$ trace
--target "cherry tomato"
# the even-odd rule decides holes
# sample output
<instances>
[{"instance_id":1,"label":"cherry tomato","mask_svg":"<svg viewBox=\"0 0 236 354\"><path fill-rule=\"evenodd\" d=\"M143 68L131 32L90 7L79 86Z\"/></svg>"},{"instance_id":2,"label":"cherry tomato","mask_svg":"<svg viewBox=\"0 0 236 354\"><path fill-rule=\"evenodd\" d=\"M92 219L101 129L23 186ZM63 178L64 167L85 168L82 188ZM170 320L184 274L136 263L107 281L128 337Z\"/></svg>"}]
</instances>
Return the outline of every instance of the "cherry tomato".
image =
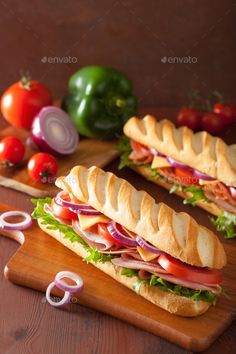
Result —
<instances>
[{"instance_id":1,"label":"cherry tomato","mask_svg":"<svg viewBox=\"0 0 236 354\"><path fill-rule=\"evenodd\" d=\"M221 133L224 127L224 123L223 116L214 112L206 112L203 116L201 125L203 129L204 130L205 130L209 133L214 135L217 134Z\"/></svg>"},{"instance_id":2,"label":"cherry tomato","mask_svg":"<svg viewBox=\"0 0 236 354\"><path fill-rule=\"evenodd\" d=\"M193 130L196 130L200 128L201 124L201 116L199 111L195 109L187 108L183 107L185 108L181 108L177 116L177 122L178 126L186 126Z\"/></svg>"},{"instance_id":3,"label":"cherry tomato","mask_svg":"<svg viewBox=\"0 0 236 354\"><path fill-rule=\"evenodd\" d=\"M36 181L40 181L41 183L54 182L54 176L55 178L57 172L58 166L56 159L51 155L47 153L38 153L34 155L33 155L28 162L27 168L28 172L28 174L32 179Z\"/></svg>"},{"instance_id":4,"label":"cherry tomato","mask_svg":"<svg viewBox=\"0 0 236 354\"><path fill-rule=\"evenodd\" d=\"M199 185L197 177L195 177L192 171L193 170L188 169L178 168L176 167L174 170L175 174L184 184L193 185Z\"/></svg>"},{"instance_id":5,"label":"cherry tomato","mask_svg":"<svg viewBox=\"0 0 236 354\"><path fill-rule=\"evenodd\" d=\"M214 112L218 114L221 114L223 118L223 122L225 126L233 124L236 120L236 107L234 104L230 103L223 105L225 104L220 103L216 103L214 107Z\"/></svg>"},{"instance_id":6,"label":"cherry tomato","mask_svg":"<svg viewBox=\"0 0 236 354\"><path fill-rule=\"evenodd\" d=\"M30 129L33 119L43 106L52 105L52 98L51 94L46 86L39 82L35 80L30 81L26 79L22 79L22 80L12 85L6 90L1 99L1 110L2 114L7 121L12 125L18 128Z\"/></svg>"},{"instance_id":7,"label":"cherry tomato","mask_svg":"<svg viewBox=\"0 0 236 354\"><path fill-rule=\"evenodd\" d=\"M77 214L71 211L69 208L61 206L61 205L57 203L57 202L54 197L51 204L51 207L53 211L54 214L60 218L67 220L77 220L78 218ZM62 198L69 201L70 200L69 196L68 198Z\"/></svg>"},{"instance_id":8,"label":"cherry tomato","mask_svg":"<svg viewBox=\"0 0 236 354\"><path fill-rule=\"evenodd\" d=\"M3 162L9 162L13 164L20 164L23 160L23 159L25 152L25 147L23 143L16 137L12 136L10 136L3 139L2 140L0 144L0 161Z\"/></svg>"},{"instance_id":9,"label":"cherry tomato","mask_svg":"<svg viewBox=\"0 0 236 354\"><path fill-rule=\"evenodd\" d=\"M109 241L117 245L122 246L124 245L112 237L107 228L107 224L103 223L98 223L97 226L97 230L99 235Z\"/></svg>"},{"instance_id":10,"label":"cherry tomato","mask_svg":"<svg viewBox=\"0 0 236 354\"><path fill-rule=\"evenodd\" d=\"M192 266L182 262L174 258L169 255L161 255L158 259L158 263L168 272L179 278L187 280L204 284L218 284L222 282L222 273L220 270L197 267Z\"/></svg>"}]
</instances>

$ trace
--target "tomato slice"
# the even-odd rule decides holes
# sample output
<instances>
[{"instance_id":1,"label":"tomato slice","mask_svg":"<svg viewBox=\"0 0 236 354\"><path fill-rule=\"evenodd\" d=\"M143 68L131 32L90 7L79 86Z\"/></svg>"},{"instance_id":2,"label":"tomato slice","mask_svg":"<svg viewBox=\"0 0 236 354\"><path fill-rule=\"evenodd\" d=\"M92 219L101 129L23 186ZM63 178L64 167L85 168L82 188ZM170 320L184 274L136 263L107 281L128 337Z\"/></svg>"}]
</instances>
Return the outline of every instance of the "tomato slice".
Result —
<instances>
[{"instance_id":1,"label":"tomato slice","mask_svg":"<svg viewBox=\"0 0 236 354\"><path fill-rule=\"evenodd\" d=\"M167 271L175 276L179 278L204 284L218 284L222 282L222 273L220 270L197 267L189 265L178 260L168 255L161 255L158 259L158 263Z\"/></svg>"},{"instance_id":2,"label":"tomato slice","mask_svg":"<svg viewBox=\"0 0 236 354\"><path fill-rule=\"evenodd\" d=\"M185 184L192 185L199 185L198 180L198 178L194 176L192 170L180 168L175 167L177 168L174 168L175 175Z\"/></svg>"},{"instance_id":3,"label":"tomato slice","mask_svg":"<svg viewBox=\"0 0 236 354\"><path fill-rule=\"evenodd\" d=\"M112 237L107 228L107 224L103 223L98 223L97 226L98 234L102 237L111 242L119 246L123 246L124 245Z\"/></svg>"},{"instance_id":4,"label":"tomato slice","mask_svg":"<svg viewBox=\"0 0 236 354\"><path fill-rule=\"evenodd\" d=\"M54 197L51 204L51 207L54 214L60 218L67 220L77 220L78 218L77 214L73 212L68 208L66 207L64 207L57 203L57 202ZM63 199L70 201L69 195L68 197L64 196L63 195Z\"/></svg>"}]
</instances>

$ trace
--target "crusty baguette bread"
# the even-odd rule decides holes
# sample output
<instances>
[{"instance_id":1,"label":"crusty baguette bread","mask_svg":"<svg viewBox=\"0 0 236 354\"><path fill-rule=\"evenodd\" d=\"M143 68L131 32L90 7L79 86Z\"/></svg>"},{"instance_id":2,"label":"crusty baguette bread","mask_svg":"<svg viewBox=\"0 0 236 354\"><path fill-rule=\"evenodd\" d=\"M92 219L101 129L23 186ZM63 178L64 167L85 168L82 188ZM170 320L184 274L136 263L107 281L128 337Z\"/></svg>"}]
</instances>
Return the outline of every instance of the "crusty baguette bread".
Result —
<instances>
[{"instance_id":1,"label":"crusty baguette bread","mask_svg":"<svg viewBox=\"0 0 236 354\"><path fill-rule=\"evenodd\" d=\"M190 129L186 127L176 128L172 122L166 119L158 121L151 115L146 115L142 120L135 117L130 118L124 127L124 131L125 135L132 139L149 147L152 147L164 154L191 167L196 169L231 186L236 186L236 144L232 145L227 145L222 139L215 137L204 131L195 133Z\"/></svg>"},{"instance_id":2,"label":"crusty baguette bread","mask_svg":"<svg viewBox=\"0 0 236 354\"><path fill-rule=\"evenodd\" d=\"M140 295L156 305L174 314L187 317L191 317L196 316L202 314L207 311L211 304L207 302L201 301L194 301L188 298L176 295L171 293L165 292L156 287L152 287L148 285L144 285L146 286L141 286ZM132 285L136 282L136 277L129 278L121 274L122 268L114 265L110 262L102 263L98 263L90 262L95 266L122 284L133 290ZM73 243L69 240L63 237L63 233L58 230L51 230L47 229L47 225L42 224L39 218L38 223L42 230L53 237L61 243L83 258L84 258L88 255L86 251L80 243Z\"/></svg>"},{"instance_id":3,"label":"crusty baguette bread","mask_svg":"<svg viewBox=\"0 0 236 354\"><path fill-rule=\"evenodd\" d=\"M82 166L77 166L72 169L67 177L60 177L56 180L56 184L59 188L63 189L72 194L78 199L92 206L113 220L121 224L131 231L141 236L158 248L162 250L186 263L197 266L208 267L220 269L226 264L226 256L222 245L214 233L202 226L199 226L195 220L185 213L177 213L172 209L163 203L155 203L155 201L150 195L143 191L138 191L130 184L126 180L119 178L110 172L105 172L97 167L86 168Z\"/></svg>"},{"instance_id":4,"label":"crusty baguette bread","mask_svg":"<svg viewBox=\"0 0 236 354\"><path fill-rule=\"evenodd\" d=\"M129 167L143 176L147 179L150 180L156 184L161 186L168 190L172 188L173 184L169 183L157 178L152 178L150 169L146 168L145 166L139 165L132 165ZM214 215L217 216L222 212L222 208L221 210L214 202L209 203L202 201L198 201L197 200L196 205L200 207ZM193 195L189 192L185 192L178 190L177 190L173 193L185 199L190 197Z\"/></svg>"}]
</instances>

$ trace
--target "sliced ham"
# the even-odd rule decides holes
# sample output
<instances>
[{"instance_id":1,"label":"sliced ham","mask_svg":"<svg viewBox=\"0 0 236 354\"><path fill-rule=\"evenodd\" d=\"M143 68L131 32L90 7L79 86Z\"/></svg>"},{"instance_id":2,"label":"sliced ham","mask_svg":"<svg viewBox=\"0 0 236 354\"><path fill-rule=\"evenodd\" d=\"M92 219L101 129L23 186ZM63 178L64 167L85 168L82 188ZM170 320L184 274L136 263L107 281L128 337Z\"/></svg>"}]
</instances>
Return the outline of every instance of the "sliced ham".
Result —
<instances>
[{"instance_id":1,"label":"sliced ham","mask_svg":"<svg viewBox=\"0 0 236 354\"><path fill-rule=\"evenodd\" d=\"M62 224L70 226L71 225L71 221L68 221L64 219L62 219L58 217L54 214L52 209L50 205L48 204L44 204L44 211L48 214L52 216L55 220Z\"/></svg>"},{"instance_id":2,"label":"sliced ham","mask_svg":"<svg viewBox=\"0 0 236 354\"><path fill-rule=\"evenodd\" d=\"M129 156L129 159L133 160L133 162L137 165L145 164L147 163L151 163L153 159L153 156L149 155L150 156L143 156L142 154L135 152L137 151L132 151Z\"/></svg>"},{"instance_id":3,"label":"sliced ham","mask_svg":"<svg viewBox=\"0 0 236 354\"><path fill-rule=\"evenodd\" d=\"M230 203L226 201L216 197L213 193L209 191L205 191L204 193L208 199L215 203L218 206L223 210L233 213L236 213L236 206L231 205Z\"/></svg>"},{"instance_id":4,"label":"sliced ham","mask_svg":"<svg viewBox=\"0 0 236 354\"><path fill-rule=\"evenodd\" d=\"M115 258L110 261L115 265L126 268L141 270L144 270L151 273L158 272L161 274L168 274L160 265L156 263L157 264L152 263L134 260L123 260L121 256L120 258Z\"/></svg>"},{"instance_id":5,"label":"sliced ham","mask_svg":"<svg viewBox=\"0 0 236 354\"><path fill-rule=\"evenodd\" d=\"M104 251L117 249L117 246L100 236L100 235L92 233L93 232L85 231L81 230L80 226L78 221L73 221L72 224L72 226L75 232L79 234L84 241L92 248L96 248L99 251Z\"/></svg>"},{"instance_id":6,"label":"sliced ham","mask_svg":"<svg viewBox=\"0 0 236 354\"><path fill-rule=\"evenodd\" d=\"M216 294L220 294L221 290L221 286L217 284L209 285L189 281L182 279L170 274L157 264L153 264L148 262L143 262L139 261L131 260L126 261L121 258L115 258L111 260L111 261L114 265L126 268L140 270L151 273L158 277L162 277L161 278L174 284L183 286L191 289L198 290L203 290L210 291Z\"/></svg>"},{"instance_id":7,"label":"sliced ham","mask_svg":"<svg viewBox=\"0 0 236 354\"><path fill-rule=\"evenodd\" d=\"M134 163L138 165L142 164L149 163L153 160L153 156L150 152L148 148L144 147L142 147L139 143L139 148L137 149L134 141L131 140L131 146L133 151L131 153L130 152L129 159L133 160Z\"/></svg>"},{"instance_id":8,"label":"sliced ham","mask_svg":"<svg viewBox=\"0 0 236 354\"><path fill-rule=\"evenodd\" d=\"M236 213L236 201L234 197L232 195L229 188L222 183L218 181L217 182L209 184L204 185L204 192L207 198L212 201L217 205L224 210L231 212Z\"/></svg>"}]
</instances>

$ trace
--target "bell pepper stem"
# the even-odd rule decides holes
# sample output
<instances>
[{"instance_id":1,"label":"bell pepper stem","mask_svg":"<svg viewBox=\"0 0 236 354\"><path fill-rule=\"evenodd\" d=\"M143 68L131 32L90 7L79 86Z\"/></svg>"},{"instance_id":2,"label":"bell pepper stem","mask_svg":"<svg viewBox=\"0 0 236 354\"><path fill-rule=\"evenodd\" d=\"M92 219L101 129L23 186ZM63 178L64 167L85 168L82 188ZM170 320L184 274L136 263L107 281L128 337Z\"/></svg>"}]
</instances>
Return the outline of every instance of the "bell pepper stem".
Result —
<instances>
[{"instance_id":1,"label":"bell pepper stem","mask_svg":"<svg viewBox=\"0 0 236 354\"><path fill-rule=\"evenodd\" d=\"M117 107L122 108L126 106L126 100L122 99L118 98L120 99L116 99L115 104Z\"/></svg>"}]
</instances>

